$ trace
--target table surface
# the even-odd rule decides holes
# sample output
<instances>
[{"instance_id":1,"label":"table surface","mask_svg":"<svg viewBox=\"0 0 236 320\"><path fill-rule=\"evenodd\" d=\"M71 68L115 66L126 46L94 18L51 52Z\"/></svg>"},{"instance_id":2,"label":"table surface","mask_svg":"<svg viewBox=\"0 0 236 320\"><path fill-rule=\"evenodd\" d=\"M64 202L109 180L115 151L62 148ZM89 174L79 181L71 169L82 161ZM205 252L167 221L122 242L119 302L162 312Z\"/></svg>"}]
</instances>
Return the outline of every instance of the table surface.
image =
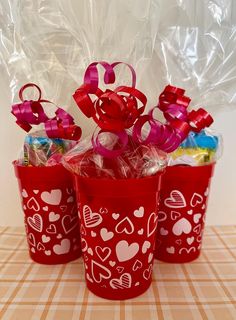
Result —
<instances>
[{"instance_id":1,"label":"table surface","mask_svg":"<svg viewBox=\"0 0 236 320\"><path fill-rule=\"evenodd\" d=\"M6 320L11 319L23 320L34 319L53 319L62 320L66 319L87 320L118 320L179 319L184 320L217 319L221 320L236 319L236 226L223 226L219 227L207 227L205 231L203 249L200 257L195 262L184 264L169 264L155 261L153 283L148 291L140 297L125 301L111 301L98 298L87 290L84 280L83 262L81 258L76 261L65 265L49 266L40 265L32 262L28 255L27 246L23 228L0 228L0 319Z\"/></svg>"}]
</instances>

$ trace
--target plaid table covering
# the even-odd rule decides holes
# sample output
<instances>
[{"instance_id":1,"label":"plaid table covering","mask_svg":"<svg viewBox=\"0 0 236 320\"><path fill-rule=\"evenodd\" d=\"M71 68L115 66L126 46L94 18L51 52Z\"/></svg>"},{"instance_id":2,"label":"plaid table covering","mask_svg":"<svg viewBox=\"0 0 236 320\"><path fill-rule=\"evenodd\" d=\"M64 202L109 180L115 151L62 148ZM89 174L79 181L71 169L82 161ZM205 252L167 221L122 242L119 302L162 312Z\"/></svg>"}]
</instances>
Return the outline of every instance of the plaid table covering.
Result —
<instances>
[{"instance_id":1,"label":"plaid table covering","mask_svg":"<svg viewBox=\"0 0 236 320\"><path fill-rule=\"evenodd\" d=\"M87 320L146 320L151 319L184 320L217 319L221 320L236 319L236 226L222 226L220 227L207 227L205 231L203 250L199 259L191 263L179 265L155 262L153 283L149 290L140 297L125 301L111 301L98 298L86 289L82 259L76 261L66 265L46 266L33 263L28 256L27 245L23 228L0 228L0 319L15 319L19 320L38 319L53 319L62 320L66 319Z\"/></svg>"}]
</instances>

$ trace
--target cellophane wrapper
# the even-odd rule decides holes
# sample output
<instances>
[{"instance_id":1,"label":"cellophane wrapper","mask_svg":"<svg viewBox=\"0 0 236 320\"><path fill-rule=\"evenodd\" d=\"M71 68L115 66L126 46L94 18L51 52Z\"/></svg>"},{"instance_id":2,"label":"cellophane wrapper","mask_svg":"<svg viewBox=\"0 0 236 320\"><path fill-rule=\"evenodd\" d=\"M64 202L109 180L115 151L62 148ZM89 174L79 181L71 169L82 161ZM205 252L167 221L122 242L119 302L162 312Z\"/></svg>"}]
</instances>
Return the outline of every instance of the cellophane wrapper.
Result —
<instances>
[{"instance_id":1,"label":"cellophane wrapper","mask_svg":"<svg viewBox=\"0 0 236 320\"><path fill-rule=\"evenodd\" d=\"M71 150L63 156L62 161L63 165L70 171L75 174L83 177L98 178L121 179L132 179L141 178L153 175L160 171L163 171L168 162L168 157L166 153L160 150L154 145L149 144L147 145L142 145L133 141L131 135L129 135L128 143L123 152L119 155L115 157L106 157L101 154L95 149L91 142L91 136L89 136L80 142ZM111 133L105 133L101 136L100 141L108 150L112 150L120 146L116 136Z\"/></svg>"},{"instance_id":2,"label":"cellophane wrapper","mask_svg":"<svg viewBox=\"0 0 236 320\"><path fill-rule=\"evenodd\" d=\"M0 4L0 67L4 88L9 91L12 101L16 101L19 89L24 83L31 82L39 84L46 97L57 104L70 106L72 102L71 94L79 85L85 69L91 61L125 61L133 65L139 77L137 87L147 94L150 106L156 105L157 97L167 82L186 89L190 97L194 97L192 104L204 106L213 116L220 108L225 108L236 103L235 85L236 75L236 35L235 31L236 9L234 1L230 0L221 1L173 0L169 1L159 0L124 0L78 1L74 0L66 1L17 0L13 1L3 0ZM130 84L129 74L121 71L117 78L117 82ZM84 126L86 135L88 129L85 122ZM78 118L79 113L74 111Z\"/></svg>"},{"instance_id":3,"label":"cellophane wrapper","mask_svg":"<svg viewBox=\"0 0 236 320\"><path fill-rule=\"evenodd\" d=\"M20 158L17 163L24 166L52 166L60 164L62 160L62 156L76 145L76 141L66 139L58 138L49 138L44 130L39 131L34 131L26 135L24 142L23 150L21 151Z\"/></svg>"}]
</instances>

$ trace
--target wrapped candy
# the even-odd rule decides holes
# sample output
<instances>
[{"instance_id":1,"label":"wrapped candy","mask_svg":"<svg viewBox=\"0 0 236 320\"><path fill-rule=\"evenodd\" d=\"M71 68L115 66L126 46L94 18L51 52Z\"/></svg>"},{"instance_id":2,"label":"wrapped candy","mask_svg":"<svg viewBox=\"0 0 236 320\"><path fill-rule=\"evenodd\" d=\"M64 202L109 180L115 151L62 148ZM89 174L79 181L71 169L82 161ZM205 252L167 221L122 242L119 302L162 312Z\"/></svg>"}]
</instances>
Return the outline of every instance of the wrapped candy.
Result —
<instances>
[{"instance_id":1,"label":"wrapped candy","mask_svg":"<svg viewBox=\"0 0 236 320\"><path fill-rule=\"evenodd\" d=\"M222 152L222 139L220 135L213 132L209 130L203 130L199 133L190 132L188 136L179 147L179 148L170 154L169 163L167 164L171 166L176 165L189 165L193 166L204 165L212 163L219 159Z\"/></svg>"},{"instance_id":2,"label":"wrapped candy","mask_svg":"<svg viewBox=\"0 0 236 320\"><path fill-rule=\"evenodd\" d=\"M50 166L61 162L61 155L62 155L75 146L77 140L79 140L81 136L81 131L80 127L76 126L72 117L67 112L57 106L54 117L49 117L44 110L41 103L51 103L50 101L41 99L41 90L36 84L30 83L22 87L19 92L19 97L22 102L12 106L12 113L17 119L16 123L23 129L28 132L30 131L33 125L38 126L43 124L45 130L40 130L27 135L24 142L23 159L20 159L19 163L26 166L30 165L35 166ZM38 100L34 101L30 100L31 101L24 100L23 95L24 90L30 87L33 87L37 89L39 94Z\"/></svg>"}]
</instances>

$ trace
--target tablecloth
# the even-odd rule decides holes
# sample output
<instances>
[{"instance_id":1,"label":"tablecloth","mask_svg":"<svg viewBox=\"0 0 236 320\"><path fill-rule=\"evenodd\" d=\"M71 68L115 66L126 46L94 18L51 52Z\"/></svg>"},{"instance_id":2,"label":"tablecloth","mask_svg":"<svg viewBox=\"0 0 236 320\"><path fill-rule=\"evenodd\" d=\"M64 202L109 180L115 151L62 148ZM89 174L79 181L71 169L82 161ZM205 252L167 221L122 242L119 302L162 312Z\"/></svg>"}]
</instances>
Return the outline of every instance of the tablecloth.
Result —
<instances>
[{"instance_id":1,"label":"tablecloth","mask_svg":"<svg viewBox=\"0 0 236 320\"><path fill-rule=\"evenodd\" d=\"M221 226L219 227L207 227L204 236L203 250L200 257L192 263L180 264L169 264L155 261L153 282L149 290L141 296L131 300L123 301L111 301L99 298L88 291L85 284L84 277L83 263L81 258L75 261L65 265L49 266L37 264L31 261L28 255L26 239L23 228L4 227L0 228L0 319L6 320L11 319L23 320L34 319L53 319L62 320L66 319L87 320L132 320L165 319L169 320L176 319L186 320L217 319L221 320L236 319L236 226Z\"/></svg>"}]
</instances>

